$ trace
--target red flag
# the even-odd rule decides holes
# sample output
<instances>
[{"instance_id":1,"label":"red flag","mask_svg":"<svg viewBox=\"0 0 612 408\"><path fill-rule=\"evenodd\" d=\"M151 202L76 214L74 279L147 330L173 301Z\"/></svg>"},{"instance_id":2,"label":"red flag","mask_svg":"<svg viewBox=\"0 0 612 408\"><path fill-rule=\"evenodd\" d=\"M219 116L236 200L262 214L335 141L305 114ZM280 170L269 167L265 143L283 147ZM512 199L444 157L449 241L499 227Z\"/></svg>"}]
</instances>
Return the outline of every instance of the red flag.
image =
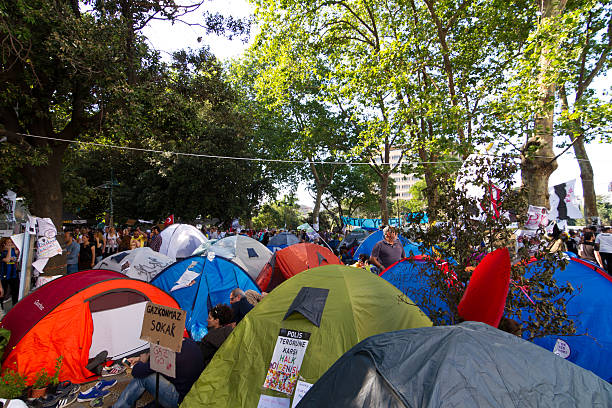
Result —
<instances>
[{"instance_id":1,"label":"red flag","mask_svg":"<svg viewBox=\"0 0 612 408\"><path fill-rule=\"evenodd\" d=\"M165 227L174 223L174 215L172 214L165 219L164 223L164 227Z\"/></svg>"},{"instance_id":2,"label":"red flag","mask_svg":"<svg viewBox=\"0 0 612 408\"><path fill-rule=\"evenodd\" d=\"M501 204L502 200L502 198L501 200L502 190L493 184L491 182L490 187L490 193L491 207L493 211L493 216L492 214L493 219L496 219L500 217L500 213L499 208Z\"/></svg>"}]
</instances>

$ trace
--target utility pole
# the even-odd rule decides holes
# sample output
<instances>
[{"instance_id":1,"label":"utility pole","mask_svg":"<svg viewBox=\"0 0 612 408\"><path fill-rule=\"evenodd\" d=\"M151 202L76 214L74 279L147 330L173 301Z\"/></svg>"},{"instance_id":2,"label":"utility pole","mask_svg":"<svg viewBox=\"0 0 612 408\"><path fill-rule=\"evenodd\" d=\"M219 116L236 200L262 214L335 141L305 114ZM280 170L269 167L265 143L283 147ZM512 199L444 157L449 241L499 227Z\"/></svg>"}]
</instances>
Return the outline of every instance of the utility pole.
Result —
<instances>
[{"instance_id":1,"label":"utility pole","mask_svg":"<svg viewBox=\"0 0 612 408\"><path fill-rule=\"evenodd\" d=\"M114 170L115 169L111 168L111 175L110 180L105 183L101 185L96 187L96 189L100 188L109 189L110 218L109 223L112 226L114 226L114 218L113 195L113 187L120 185L114 176Z\"/></svg>"}]
</instances>

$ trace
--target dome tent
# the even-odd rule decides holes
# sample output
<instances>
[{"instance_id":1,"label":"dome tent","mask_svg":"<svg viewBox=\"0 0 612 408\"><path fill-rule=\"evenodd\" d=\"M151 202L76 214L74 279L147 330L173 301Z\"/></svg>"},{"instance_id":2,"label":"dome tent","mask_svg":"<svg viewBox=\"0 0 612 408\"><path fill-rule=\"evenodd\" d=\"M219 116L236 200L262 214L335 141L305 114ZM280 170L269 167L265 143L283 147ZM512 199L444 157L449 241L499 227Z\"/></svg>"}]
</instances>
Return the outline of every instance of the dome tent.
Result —
<instances>
[{"instance_id":1,"label":"dome tent","mask_svg":"<svg viewBox=\"0 0 612 408\"><path fill-rule=\"evenodd\" d=\"M271 237L268 242L267 247L273 252L286 247L299 243L300 241L294 234L284 231L286 232L281 232Z\"/></svg>"},{"instance_id":2,"label":"dome tent","mask_svg":"<svg viewBox=\"0 0 612 408\"><path fill-rule=\"evenodd\" d=\"M212 256L203 257L195 256L177 262L170 266L160 273L152 280L151 284L170 294L187 313L185 325L194 340L198 341L208 333L207 326L208 310L219 303L229 303L230 292L237 287L245 291L251 289L259 293L259 288L246 272L236 264L222 257Z\"/></svg>"},{"instance_id":3,"label":"dome tent","mask_svg":"<svg viewBox=\"0 0 612 408\"><path fill-rule=\"evenodd\" d=\"M357 248L354 253L353 258L354 260L358 260L360 254L364 253L369 256L371 255L373 248L379 241L383 240L383 230L377 230L366 237ZM415 255L421 254L422 252L417 244L400 235L398 238L403 245L406 256L409 257L411 252Z\"/></svg>"},{"instance_id":4,"label":"dome tent","mask_svg":"<svg viewBox=\"0 0 612 408\"><path fill-rule=\"evenodd\" d=\"M254 281L262 269L271 258L272 252L265 246L258 241L245 235L232 235L212 242L212 245L207 245L210 241L203 244L192 254L197 255L205 256L209 251L216 255L233 261L245 270Z\"/></svg>"},{"instance_id":5,"label":"dome tent","mask_svg":"<svg viewBox=\"0 0 612 408\"><path fill-rule=\"evenodd\" d=\"M16 367L19 374L27 375L30 385L41 369L54 374L56 359L61 355L63 359L59 379L79 383L91 381L93 374L85 368L89 359L106 349L109 358L118 359L149 347L149 343L139 339L146 301L177 308L178 304L168 294L145 282L128 278L118 272L102 270L91 270L63 276L44 285L24 298L11 309L0 323L1 327L11 331L11 336L5 350L3 369Z\"/></svg>"},{"instance_id":6,"label":"dome tent","mask_svg":"<svg viewBox=\"0 0 612 408\"><path fill-rule=\"evenodd\" d=\"M261 394L275 395L273 391L262 390L280 329L296 330L311 333L299 374L306 382L313 383L345 352L361 340L378 333L405 328L431 326L429 319L415 306L397 299L402 296L399 291L372 273L342 265L327 265L303 272L282 283L247 314L218 351L182 403L182 407L217 406L256 407ZM309 309L319 316L318 326L300 312L288 314L288 310L306 288L311 288L329 291L323 304L303 304L302 310Z\"/></svg>"},{"instance_id":7,"label":"dome tent","mask_svg":"<svg viewBox=\"0 0 612 408\"><path fill-rule=\"evenodd\" d=\"M466 322L459 325L427 327L385 333L370 337L352 348L333 365L306 394L297 406L298 408L351 407L363 406L382 407L559 407L577 407L610 406L612 399L612 386L590 372L570 363L531 343L482 323Z\"/></svg>"},{"instance_id":8,"label":"dome tent","mask_svg":"<svg viewBox=\"0 0 612 408\"><path fill-rule=\"evenodd\" d=\"M145 247L121 252L107 257L101 260L93 269L104 269L119 272L131 278L142 280L148 282L169 265L175 262L175 260L160 253L155 251L148 247Z\"/></svg>"},{"instance_id":9,"label":"dome tent","mask_svg":"<svg viewBox=\"0 0 612 408\"><path fill-rule=\"evenodd\" d=\"M190 257L194 250L207 240L203 233L194 226L186 224L171 224L160 233L160 237L162 240L159 252L171 258L176 259Z\"/></svg>"},{"instance_id":10,"label":"dome tent","mask_svg":"<svg viewBox=\"0 0 612 408\"><path fill-rule=\"evenodd\" d=\"M547 336L534 339L534 343L541 346L578 365L593 372L608 382L612 382L612 323L612 313L608 313L612 307L612 277L597 266L577 258L570 258L565 268L556 270L553 276L559 286L569 283L576 289L573 293L567 296L566 309L568 315L575 325L577 335L563 336ZM540 263L534 262L529 267L538 268ZM514 320L521 320L529 317L525 314Z\"/></svg>"},{"instance_id":11,"label":"dome tent","mask_svg":"<svg viewBox=\"0 0 612 408\"><path fill-rule=\"evenodd\" d=\"M270 291L284 281L301 272L315 267L332 264L341 264L337 257L328 249L322 246L310 243L300 243L282 249L274 253L257 278L256 282L262 291Z\"/></svg>"}]
</instances>

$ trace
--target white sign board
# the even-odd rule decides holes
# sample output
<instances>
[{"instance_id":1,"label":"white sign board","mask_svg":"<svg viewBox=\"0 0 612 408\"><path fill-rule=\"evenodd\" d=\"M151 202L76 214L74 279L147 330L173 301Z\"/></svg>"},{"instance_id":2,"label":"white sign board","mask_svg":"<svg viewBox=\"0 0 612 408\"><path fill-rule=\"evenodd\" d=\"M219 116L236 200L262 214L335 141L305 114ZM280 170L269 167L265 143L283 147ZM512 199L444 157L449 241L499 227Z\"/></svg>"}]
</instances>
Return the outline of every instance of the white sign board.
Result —
<instances>
[{"instance_id":1,"label":"white sign board","mask_svg":"<svg viewBox=\"0 0 612 408\"><path fill-rule=\"evenodd\" d=\"M290 408L295 408L304 396L313 385L313 384L298 380L296 387L295 394L292 403L292 407Z\"/></svg>"},{"instance_id":2,"label":"white sign board","mask_svg":"<svg viewBox=\"0 0 612 408\"><path fill-rule=\"evenodd\" d=\"M285 329L281 329L275 347L263 387L285 393L291 395L295 388L303 359L309 341L310 333Z\"/></svg>"},{"instance_id":3,"label":"white sign board","mask_svg":"<svg viewBox=\"0 0 612 408\"><path fill-rule=\"evenodd\" d=\"M570 345L569 347L568 343L561 339L557 339L553 350L553 353L565 359L566 359L570 356L571 352Z\"/></svg>"},{"instance_id":4,"label":"white sign board","mask_svg":"<svg viewBox=\"0 0 612 408\"><path fill-rule=\"evenodd\" d=\"M152 343L150 349L150 368L154 371L164 374L175 379L176 375L176 353L169 349Z\"/></svg>"},{"instance_id":5,"label":"white sign board","mask_svg":"<svg viewBox=\"0 0 612 408\"><path fill-rule=\"evenodd\" d=\"M527 219L525 223L525 228L533 230L538 229L540 226L545 227L548 223L548 211L545 207L541 207L530 205L528 209Z\"/></svg>"}]
</instances>

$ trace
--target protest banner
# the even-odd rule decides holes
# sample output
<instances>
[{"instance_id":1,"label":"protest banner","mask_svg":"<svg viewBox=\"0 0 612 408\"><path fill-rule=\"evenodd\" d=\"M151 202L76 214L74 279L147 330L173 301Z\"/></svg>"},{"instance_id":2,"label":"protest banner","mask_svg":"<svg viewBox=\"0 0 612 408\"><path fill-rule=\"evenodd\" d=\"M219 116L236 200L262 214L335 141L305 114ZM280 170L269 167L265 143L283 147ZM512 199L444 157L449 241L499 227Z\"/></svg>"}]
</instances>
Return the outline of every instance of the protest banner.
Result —
<instances>
[{"instance_id":1,"label":"protest banner","mask_svg":"<svg viewBox=\"0 0 612 408\"><path fill-rule=\"evenodd\" d=\"M298 379L299 372L310 337L310 333L285 329L281 329L275 347L263 387L291 395L293 392Z\"/></svg>"}]
</instances>

